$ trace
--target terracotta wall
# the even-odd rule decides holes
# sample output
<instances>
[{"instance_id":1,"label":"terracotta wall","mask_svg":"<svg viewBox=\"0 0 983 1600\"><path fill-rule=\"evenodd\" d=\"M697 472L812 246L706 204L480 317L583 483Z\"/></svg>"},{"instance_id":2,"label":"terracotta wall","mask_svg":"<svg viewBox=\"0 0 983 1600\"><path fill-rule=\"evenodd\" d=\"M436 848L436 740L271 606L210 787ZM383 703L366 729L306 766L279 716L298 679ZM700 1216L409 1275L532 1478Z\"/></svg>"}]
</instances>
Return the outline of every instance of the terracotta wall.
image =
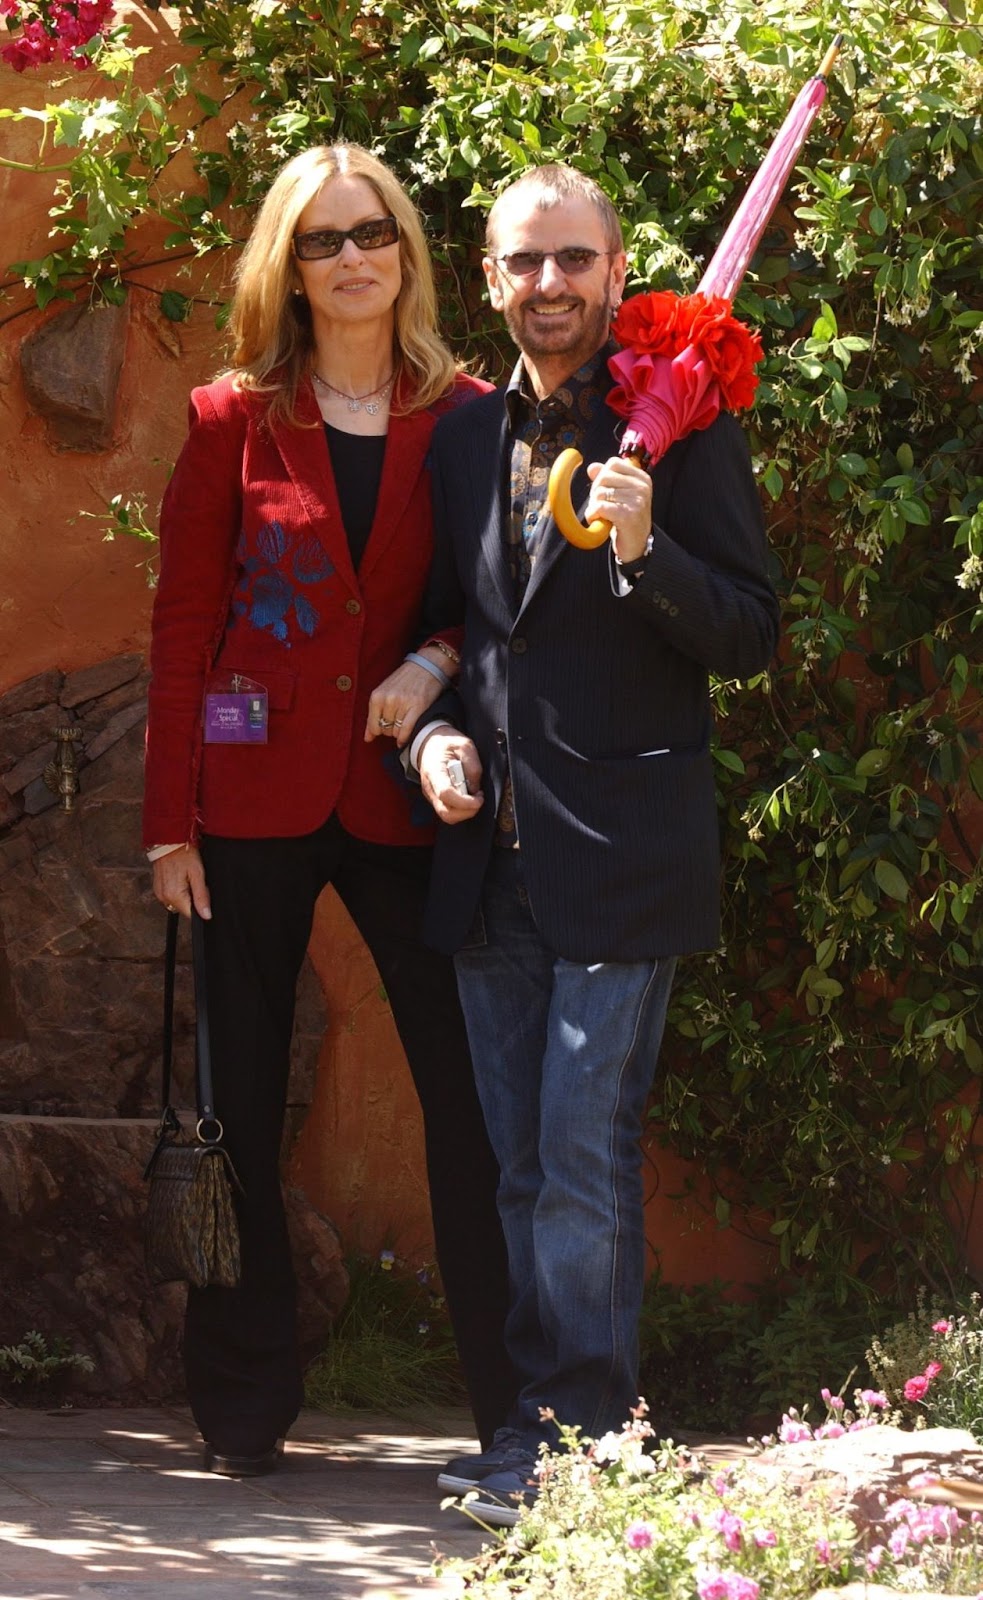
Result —
<instances>
[{"instance_id":1,"label":"terracotta wall","mask_svg":"<svg viewBox=\"0 0 983 1600\"><path fill-rule=\"evenodd\" d=\"M201 297L224 291L230 260L157 264L162 253L159 229L139 234L131 266L125 353L110 444L101 451L61 449L26 399L19 360L21 341L65 308L59 300L40 313L23 287L14 285L0 310L0 449L7 483L0 514L0 691L53 667L67 673L127 652L146 652L151 598L140 565L148 550L125 537L106 544L97 525L80 513L99 512L113 495L145 494L151 518L182 440L188 390L213 375L223 360L212 307L197 303L189 321L178 326L161 317L157 292L171 286ZM419 1118L409 1074L374 969L345 913L329 890L320 903L310 956L325 993L329 1017L312 1108L291 1160L291 1176L340 1227L346 1246L372 1251L388 1244L415 1262L429 1259L432 1249ZM649 1239L660 1246L665 1277L685 1285L716 1275L739 1281L760 1276L769 1256L767 1250L713 1224L710 1206L679 1199L688 1171L653 1144L649 1147ZM39 257L46 251L50 179L0 167L0 196L5 260ZM167 10L155 14L133 7L134 41L150 47L139 68L144 83L155 82L181 55ZM89 82L53 68L22 77L0 70L0 106L42 105L53 97L87 90ZM3 122L4 153L22 163L37 160L37 124ZM190 178L187 164L178 160L170 173L176 187Z\"/></svg>"}]
</instances>

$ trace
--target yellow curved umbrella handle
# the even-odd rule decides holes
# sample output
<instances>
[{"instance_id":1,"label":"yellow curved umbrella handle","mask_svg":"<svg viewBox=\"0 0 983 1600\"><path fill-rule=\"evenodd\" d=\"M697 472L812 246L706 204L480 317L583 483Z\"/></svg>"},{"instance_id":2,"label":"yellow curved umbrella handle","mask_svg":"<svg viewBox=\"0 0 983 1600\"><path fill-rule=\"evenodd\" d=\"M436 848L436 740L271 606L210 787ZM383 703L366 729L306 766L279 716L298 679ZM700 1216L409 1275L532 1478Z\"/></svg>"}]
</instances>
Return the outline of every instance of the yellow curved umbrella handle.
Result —
<instances>
[{"instance_id":1,"label":"yellow curved umbrella handle","mask_svg":"<svg viewBox=\"0 0 983 1600\"><path fill-rule=\"evenodd\" d=\"M548 496L551 512L559 530L568 542L581 549L593 549L602 545L610 536L611 522L599 517L586 526L578 518L572 504L571 485L573 477L583 458L576 449L566 448L556 458L550 473L548 485Z\"/></svg>"}]
</instances>

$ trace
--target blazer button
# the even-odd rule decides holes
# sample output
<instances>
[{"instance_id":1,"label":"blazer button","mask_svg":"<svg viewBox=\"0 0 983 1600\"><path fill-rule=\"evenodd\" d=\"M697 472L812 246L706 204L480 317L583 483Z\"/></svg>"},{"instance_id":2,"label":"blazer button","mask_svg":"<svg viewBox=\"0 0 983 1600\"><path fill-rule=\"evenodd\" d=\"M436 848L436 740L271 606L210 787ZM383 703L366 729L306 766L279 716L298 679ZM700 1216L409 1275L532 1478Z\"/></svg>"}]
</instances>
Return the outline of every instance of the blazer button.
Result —
<instances>
[{"instance_id":1,"label":"blazer button","mask_svg":"<svg viewBox=\"0 0 983 1600\"><path fill-rule=\"evenodd\" d=\"M504 747L507 741L507 737L504 729L498 727L495 731L495 738L496 742L499 747Z\"/></svg>"},{"instance_id":2,"label":"blazer button","mask_svg":"<svg viewBox=\"0 0 983 1600\"><path fill-rule=\"evenodd\" d=\"M670 602L666 596L662 596L659 602L660 609L668 610Z\"/></svg>"},{"instance_id":3,"label":"blazer button","mask_svg":"<svg viewBox=\"0 0 983 1600\"><path fill-rule=\"evenodd\" d=\"M346 600L346 610L349 614L354 616L359 614L362 608L360 602L353 598Z\"/></svg>"},{"instance_id":4,"label":"blazer button","mask_svg":"<svg viewBox=\"0 0 983 1600\"><path fill-rule=\"evenodd\" d=\"M669 616L674 617L678 615L678 608L675 604L669 607Z\"/></svg>"},{"instance_id":5,"label":"blazer button","mask_svg":"<svg viewBox=\"0 0 983 1600\"><path fill-rule=\"evenodd\" d=\"M525 653L527 649L527 640L521 636L513 639L510 646L512 653L519 654Z\"/></svg>"},{"instance_id":6,"label":"blazer button","mask_svg":"<svg viewBox=\"0 0 983 1600\"><path fill-rule=\"evenodd\" d=\"M336 687L342 691L347 691L351 689L353 680L350 676L342 674L336 680Z\"/></svg>"}]
</instances>

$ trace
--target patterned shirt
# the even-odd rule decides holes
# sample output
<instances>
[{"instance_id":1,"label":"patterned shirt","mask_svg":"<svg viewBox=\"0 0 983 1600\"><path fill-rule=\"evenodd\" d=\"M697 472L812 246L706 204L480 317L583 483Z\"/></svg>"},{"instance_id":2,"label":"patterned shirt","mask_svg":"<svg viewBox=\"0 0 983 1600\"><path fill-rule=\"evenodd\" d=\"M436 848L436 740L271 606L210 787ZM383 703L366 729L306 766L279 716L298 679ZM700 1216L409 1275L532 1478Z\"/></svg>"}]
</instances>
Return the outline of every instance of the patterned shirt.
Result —
<instances>
[{"instance_id":1,"label":"patterned shirt","mask_svg":"<svg viewBox=\"0 0 983 1600\"><path fill-rule=\"evenodd\" d=\"M549 514L547 496L549 474L558 455L566 448L581 449L587 428L605 404L607 360L619 347L609 341L564 383L541 401L536 397L521 357L506 389L505 401L511 436L510 475L510 509L504 532L515 595L516 614L523 600ZM497 817L496 844L509 849L518 845L511 778L507 773Z\"/></svg>"}]
</instances>

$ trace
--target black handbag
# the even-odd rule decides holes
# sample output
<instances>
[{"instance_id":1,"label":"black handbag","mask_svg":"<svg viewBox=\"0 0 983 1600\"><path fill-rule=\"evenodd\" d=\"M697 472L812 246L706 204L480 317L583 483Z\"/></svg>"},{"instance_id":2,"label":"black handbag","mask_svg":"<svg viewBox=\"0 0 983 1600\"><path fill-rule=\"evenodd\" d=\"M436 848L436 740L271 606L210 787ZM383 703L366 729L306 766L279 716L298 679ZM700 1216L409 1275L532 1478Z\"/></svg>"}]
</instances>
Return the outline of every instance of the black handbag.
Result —
<instances>
[{"instance_id":1,"label":"black handbag","mask_svg":"<svg viewBox=\"0 0 983 1600\"><path fill-rule=\"evenodd\" d=\"M228 1153L222 1144L223 1128L214 1110L206 996L203 925L196 911L192 910L192 949L196 1011L196 1097L198 1114L193 1141L187 1138L171 1101L171 1067L173 1043L173 1015L178 913L168 913L164 971L164 1014L162 1048L162 1112L157 1141L143 1176L149 1181L149 1197L145 1223L145 1262L151 1282L183 1281L198 1288L208 1285L234 1287L240 1279L240 1247L234 1193L243 1191Z\"/></svg>"}]
</instances>

